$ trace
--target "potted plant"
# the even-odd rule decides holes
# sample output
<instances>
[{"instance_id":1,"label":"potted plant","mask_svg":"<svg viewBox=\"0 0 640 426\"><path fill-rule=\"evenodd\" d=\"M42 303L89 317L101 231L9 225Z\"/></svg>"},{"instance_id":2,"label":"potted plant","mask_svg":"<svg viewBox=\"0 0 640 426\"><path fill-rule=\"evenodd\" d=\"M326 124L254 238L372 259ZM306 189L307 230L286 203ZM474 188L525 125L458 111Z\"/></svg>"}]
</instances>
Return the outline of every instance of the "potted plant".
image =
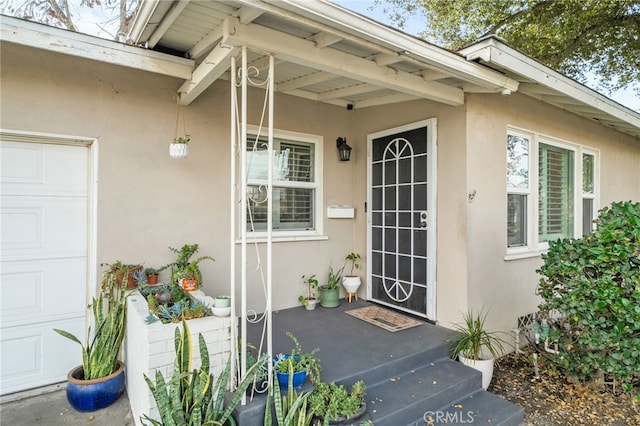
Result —
<instances>
[{"instance_id":1,"label":"potted plant","mask_svg":"<svg viewBox=\"0 0 640 426\"><path fill-rule=\"evenodd\" d=\"M147 301L149 311L149 315L144 322L150 324L160 320L163 324L170 323L177 323L184 319L188 320L196 318L201 318L210 315L207 308L202 301L195 301L179 286L175 284L161 284L161 285L142 287L139 290Z\"/></svg>"},{"instance_id":2,"label":"potted plant","mask_svg":"<svg viewBox=\"0 0 640 426\"><path fill-rule=\"evenodd\" d=\"M299 388L305 381L308 376L313 383L319 382L320 378L321 367L319 359L314 355L320 350L316 348L311 352L304 352L297 338L291 332L286 332L287 336L293 341L294 347L288 354L278 354L273 361L277 379L281 387L286 388L289 383L289 373L292 372L293 384L293 388Z\"/></svg>"},{"instance_id":3,"label":"potted plant","mask_svg":"<svg viewBox=\"0 0 640 426\"><path fill-rule=\"evenodd\" d=\"M147 279L147 283L150 285L156 285L158 282L159 273L157 269L153 268L146 268L144 271L146 275Z\"/></svg>"},{"instance_id":4,"label":"potted plant","mask_svg":"<svg viewBox=\"0 0 640 426\"><path fill-rule=\"evenodd\" d=\"M344 267L334 271L334 270L330 265L328 277L327 284L319 287L320 297L320 305L324 307L330 308L339 306L339 290L340 284L342 280L342 274Z\"/></svg>"},{"instance_id":5,"label":"potted plant","mask_svg":"<svg viewBox=\"0 0 640 426\"><path fill-rule=\"evenodd\" d=\"M454 329L460 333L453 341L453 345L451 357L454 359L457 358L464 364L482 372L482 387L486 390L490 384L493 374L494 360L500 357L504 350L503 346L504 340L499 337L497 332L490 332L485 329L485 322L487 314L481 311L475 316L473 311L469 311L463 316L464 324L454 324Z\"/></svg>"},{"instance_id":6,"label":"potted plant","mask_svg":"<svg viewBox=\"0 0 640 426\"><path fill-rule=\"evenodd\" d=\"M148 284L148 279L144 269L143 268L139 268L132 275L135 282L135 286L138 287L143 286Z\"/></svg>"},{"instance_id":7,"label":"potted plant","mask_svg":"<svg viewBox=\"0 0 640 426\"><path fill-rule=\"evenodd\" d=\"M142 269L142 265L127 265L120 261L117 261L111 264L101 264L101 266L109 268L104 272L107 274L115 274L118 286L119 287L123 285L123 281L127 289L135 289L137 280L136 279L135 274Z\"/></svg>"},{"instance_id":8,"label":"potted plant","mask_svg":"<svg viewBox=\"0 0 640 426\"><path fill-rule=\"evenodd\" d=\"M71 370L67 376L68 380L66 395L69 402L76 410L84 412L94 411L107 407L116 401L124 391L125 386L124 363L118 359L126 328L126 281L118 285L118 272L123 272L124 276L128 276L128 267L114 268L110 266L103 275L101 285L101 291L98 298L94 298L91 306L93 317L94 329L89 328L85 345L74 335L64 330L54 329L55 332L79 344L82 349L82 365Z\"/></svg>"},{"instance_id":9,"label":"potted plant","mask_svg":"<svg viewBox=\"0 0 640 426\"><path fill-rule=\"evenodd\" d=\"M265 407L265 413L263 423L264 426L272 426L273 422L272 417L272 399L276 418L276 424L279 426L307 426L311 425L314 413L313 410L308 410L308 404L307 402L310 392L303 392L298 394L293 386L293 370L290 370L286 396L282 396L279 381L275 380L268 394Z\"/></svg>"},{"instance_id":10,"label":"potted plant","mask_svg":"<svg viewBox=\"0 0 640 426\"><path fill-rule=\"evenodd\" d=\"M299 296L298 301L308 310L314 310L316 306L317 302L315 291L318 286L318 281L316 278L315 274L307 278L304 274L302 277L303 283L307 285L307 293L306 298L303 294Z\"/></svg>"},{"instance_id":11,"label":"potted plant","mask_svg":"<svg viewBox=\"0 0 640 426\"><path fill-rule=\"evenodd\" d=\"M351 302L351 295L355 295L357 301L357 291L361 284L361 280L359 276L354 274L354 269L359 269L360 265L356 262L361 258L360 255L354 252L350 252L345 258L345 266L347 261L351 263L349 274L344 275L342 282L343 288L344 286L348 298Z\"/></svg>"},{"instance_id":12,"label":"potted plant","mask_svg":"<svg viewBox=\"0 0 640 426\"><path fill-rule=\"evenodd\" d=\"M181 249L169 248L172 252L177 253L177 257L175 261L164 266L157 271L160 272L171 267L171 282L179 284L187 291L192 291L200 287L202 283L202 275L199 267L199 263L206 259L215 260L209 256L202 256L193 260L190 259L198 250L198 244L184 244Z\"/></svg>"},{"instance_id":13,"label":"potted plant","mask_svg":"<svg viewBox=\"0 0 640 426\"><path fill-rule=\"evenodd\" d=\"M201 365L199 369L190 370L192 360L191 337L187 323L183 318L181 332L178 326L175 330L175 339L176 363L171 378L166 381L160 369L156 371L155 384L148 376L144 375L145 380L157 404L159 411L160 421L151 418L147 415L140 419L145 425L235 425L236 423L231 414L240 401L245 392L265 363L267 358L263 356L248 369L246 375L239 383L229 398L225 399L229 382L231 367L230 359L217 379L210 372L209 353L203 336L199 333L198 337Z\"/></svg>"},{"instance_id":14,"label":"potted plant","mask_svg":"<svg viewBox=\"0 0 640 426\"><path fill-rule=\"evenodd\" d=\"M190 135L186 134L183 136L175 137L173 141L170 145L170 154L171 158L178 159L186 158L188 155L188 144L190 141Z\"/></svg>"},{"instance_id":15,"label":"potted plant","mask_svg":"<svg viewBox=\"0 0 640 426\"><path fill-rule=\"evenodd\" d=\"M366 411L365 392L366 386L364 381L360 380L353 384L349 393L344 385L338 385L333 382L328 384L323 382L317 383L308 400L309 409L325 424L340 424L356 420L362 416Z\"/></svg>"}]
</instances>

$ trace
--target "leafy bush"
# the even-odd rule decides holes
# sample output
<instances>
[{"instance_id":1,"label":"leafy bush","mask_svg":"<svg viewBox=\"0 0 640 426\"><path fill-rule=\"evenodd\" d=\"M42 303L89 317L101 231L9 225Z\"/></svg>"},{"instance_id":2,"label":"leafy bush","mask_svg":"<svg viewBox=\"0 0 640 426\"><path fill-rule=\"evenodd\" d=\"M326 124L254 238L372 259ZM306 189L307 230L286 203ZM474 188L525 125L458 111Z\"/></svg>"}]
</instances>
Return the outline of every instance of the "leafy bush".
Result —
<instances>
[{"instance_id":1,"label":"leafy bush","mask_svg":"<svg viewBox=\"0 0 640 426\"><path fill-rule=\"evenodd\" d=\"M597 229L591 234L581 239L564 239L549 243L549 252L542 256L545 264L536 271L543 276L539 285L539 293L545 301L538 307L552 319L552 334L557 341L560 354L558 361L568 374L584 379L596 377L603 372L629 383L640 370L640 203L616 202L601 210L596 221Z\"/></svg>"}]
</instances>

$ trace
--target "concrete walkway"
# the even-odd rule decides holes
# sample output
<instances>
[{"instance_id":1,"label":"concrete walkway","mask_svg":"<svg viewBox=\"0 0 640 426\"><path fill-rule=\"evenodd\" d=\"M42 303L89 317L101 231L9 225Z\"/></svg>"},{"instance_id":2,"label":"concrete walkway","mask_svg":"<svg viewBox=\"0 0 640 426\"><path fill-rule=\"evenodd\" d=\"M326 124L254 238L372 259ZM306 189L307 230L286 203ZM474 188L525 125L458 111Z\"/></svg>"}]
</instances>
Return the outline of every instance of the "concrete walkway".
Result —
<instances>
[{"instance_id":1,"label":"concrete walkway","mask_svg":"<svg viewBox=\"0 0 640 426\"><path fill-rule=\"evenodd\" d=\"M65 383L35 390L6 396L0 399L0 424L9 426L38 425L47 426L70 425L113 426L133 426L135 423L132 416L126 392L112 405L107 408L90 413L81 413L72 408L66 398Z\"/></svg>"}]
</instances>

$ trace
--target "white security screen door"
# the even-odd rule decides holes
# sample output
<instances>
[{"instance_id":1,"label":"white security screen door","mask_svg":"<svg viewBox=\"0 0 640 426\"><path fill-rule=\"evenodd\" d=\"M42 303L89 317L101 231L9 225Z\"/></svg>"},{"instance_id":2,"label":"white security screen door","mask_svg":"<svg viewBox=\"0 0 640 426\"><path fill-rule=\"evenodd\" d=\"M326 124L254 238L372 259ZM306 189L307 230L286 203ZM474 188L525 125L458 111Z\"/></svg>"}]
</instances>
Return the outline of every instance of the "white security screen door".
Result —
<instances>
[{"instance_id":1,"label":"white security screen door","mask_svg":"<svg viewBox=\"0 0 640 426\"><path fill-rule=\"evenodd\" d=\"M1 234L0 283L1 287L0 308L1 345L0 368L0 393L5 394L64 381L69 370L81 362L81 351L78 345L54 333L53 328L68 330L84 341L87 306L87 288L89 149L85 146L23 142L19 138L0 134L0 220Z\"/></svg>"},{"instance_id":2,"label":"white security screen door","mask_svg":"<svg viewBox=\"0 0 640 426\"><path fill-rule=\"evenodd\" d=\"M368 299L420 316L435 320L435 167L435 118L369 135L368 194Z\"/></svg>"}]
</instances>

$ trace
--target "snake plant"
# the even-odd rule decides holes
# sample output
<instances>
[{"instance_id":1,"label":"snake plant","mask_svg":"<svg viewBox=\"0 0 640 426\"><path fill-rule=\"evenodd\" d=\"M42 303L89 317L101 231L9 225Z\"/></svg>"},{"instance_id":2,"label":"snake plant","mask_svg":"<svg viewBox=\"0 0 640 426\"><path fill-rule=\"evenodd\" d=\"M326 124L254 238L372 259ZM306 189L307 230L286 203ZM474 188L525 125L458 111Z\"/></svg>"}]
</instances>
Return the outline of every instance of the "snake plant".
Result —
<instances>
[{"instance_id":1,"label":"snake plant","mask_svg":"<svg viewBox=\"0 0 640 426\"><path fill-rule=\"evenodd\" d=\"M92 305L93 322L95 329L92 335L90 326L88 330L86 344L82 343L76 336L64 330L54 329L55 332L79 344L82 348L82 363L84 375L84 380L91 380L105 377L116 371L118 364L118 358L126 330L126 299L125 290L127 281L123 280L121 287L117 283L116 274L118 270L123 270L125 278L128 273L128 267L120 262L116 262L104 273L101 286L102 290L98 298L94 298Z\"/></svg>"},{"instance_id":2,"label":"snake plant","mask_svg":"<svg viewBox=\"0 0 640 426\"><path fill-rule=\"evenodd\" d=\"M146 374L144 377L159 409L160 420L152 419L146 414L140 419L144 425L161 426L185 426L222 425L226 422L260 369L266 361L266 356L261 357L248 371L231 396L229 402L225 404L225 396L230 375L231 365L230 359L220 375L215 380L213 374L209 372L210 363L208 350L203 336L199 334L199 349L201 360L201 368L191 370L192 354L191 334L186 321L182 320L182 333L180 327L176 327L174 338L176 357L176 365L172 376L167 382L160 370L156 371L155 384Z\"/></svg>"}]
</instances>

